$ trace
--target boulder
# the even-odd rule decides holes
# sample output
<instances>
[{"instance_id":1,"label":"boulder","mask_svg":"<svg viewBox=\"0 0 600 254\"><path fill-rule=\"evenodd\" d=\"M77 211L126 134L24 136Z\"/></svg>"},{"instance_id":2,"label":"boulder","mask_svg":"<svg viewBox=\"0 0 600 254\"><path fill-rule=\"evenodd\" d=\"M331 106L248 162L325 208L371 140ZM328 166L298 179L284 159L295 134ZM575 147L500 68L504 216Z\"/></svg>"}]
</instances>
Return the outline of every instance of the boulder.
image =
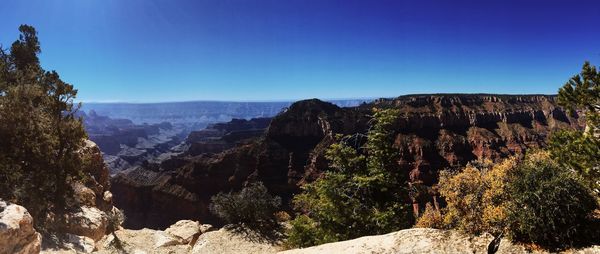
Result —
<instances>
[{"instance_id":1,"label":"boulder","mask_svg":"<svg viewBox=\"0 0 600 254\"><path fill-rule=\"evenodd\" d=\"M177 245L186 244L182 239L178 237L162 231L156 231L154 235L154 247L157 248L172 246Z\"/></svg>"},{"instance_id":2,"label":"boulder","mask_svg":"<svg viewBox=\"0 0 600 254\"><path fill-rule=\"evenodd\" d=\"M80 211L66 215L66 220L65 227L64 229L66 233L70 233L75 235L84 236L88 237L96 241L100 240L106 233L108 224L107 214L95 207L84 206L80 208Z\"/></svg>"},{"instance_id":3,"label":"boulder","mask_svg":"<svg viewBox=\"0 0 600 254\"><path fill-rule=\"evenodd\" d=\"M114 212L113 200L113 195L109 190L110 186L108 169L104 163L101 151L95 143L89 140L85 140L85 145L80 152L87 162L82 170L86 176L84 181L80 182L74 182L72 185L74 192L75 204L76 210L65 215L65 222L62 226L62 233L72 234L71 240L76 236L88 238L97 241L104 237L107 231L109 215Z\"/></svg>"},{"instance_id":4,"label":"boulder","mask_svg":"<svg viewBox=\"0 0 600 254\"><path fill-rule=\"evenodd\" d=\"M33 228L33 219L26 209L21 206L7 203L7 202L0 200L0 254L20 254L39 253L41 246L41 235Z\"/></svg>"},{"instance_id":5,"label":"boulder","mask_svg":"<svg viewBox=\"0 0 600 254\"><path fill-rule=\"evenodd\" d=\"M186 244L190 243L193 239L202 233L201 226L199 222L190 220L180 220L165 230L166 233L171 235L179 239L181 243Z\"/></svg>"},{"instance_id":6,"label":"boulder","mask_svg":"<svg viewBox=\"0 0 600 254\"><path fill-rule=\"evenodd\" d=\"M114 234L108 235L98 242L98 253L146 253L148 254L155 253L188 254L192 246L186 244L181 244L180 240L162 231L144 228L140 230L135 230L123 229L117 230Z\"/></svg>"},{"instance_id":7,"label":"boulder","mask_svg":"<svg viewBox=\"0 0 600 254\"><path fill-rule=\"evenodd\" d=\"M78 201L78 206L85 206L96 207L105 212L109 212L112 208L113 204L112 195L110 192L110 178L109 171L104 162L102 154L100 150L96 144L90 140L86 140L85 145L80 152L87 161L82 170L86 176L84 181L75 183L74 186L76 201Z\"/></svg>"},{"instance_id":8,"label":"boulder","mask_svg":"<svg viewBox=\"0 0 600 254\"><path fill-rule=\"evenodd\" d=\"M72 187L74 191L74 197L76 202L80 205L91 206L95 206L96 202L96 195L94 191L86 186L79 182L72 183Z\"/></svg>"},{"instance_id":9,"label":"boulder","mask_svg":"<svg viewBox=\"0 0 600 254\"><path fill-rule=\"evenodd\" d=\"M200 235L193 247L191 253L196 254L237 254L274 253L281 250L280 243L272 242L250 232L252 231L242 232L235 232L226 228L222 228L219 230L205 233Z\"/></svg>"}]
</instances>

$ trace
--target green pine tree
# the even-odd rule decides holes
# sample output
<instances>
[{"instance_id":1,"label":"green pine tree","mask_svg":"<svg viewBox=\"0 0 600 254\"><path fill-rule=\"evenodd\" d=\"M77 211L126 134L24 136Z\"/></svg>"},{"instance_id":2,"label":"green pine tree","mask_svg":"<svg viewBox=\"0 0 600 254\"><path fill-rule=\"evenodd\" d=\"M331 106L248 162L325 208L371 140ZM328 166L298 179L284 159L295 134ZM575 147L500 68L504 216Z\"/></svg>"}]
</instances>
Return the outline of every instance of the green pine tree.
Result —
<instances>
[{"instance_id":1,"label":"green pine tree","mask_svg":"<svg viewBox=\"0 0 600 254\"><path fill-rule=\"evenodd\" d=\"M549 141L549 150L554 159L563 165L580 173L589 184L592 189L598 194L600 193L600 73L588 62L584 63L581 73L572 77L559 91L558 100L559 104L567 109L570 114L574 114L579 111L585 117L586 125L584 131L560 131L552 135Z\"/></svg>"},{"instance_id":2,"label":"green pine tree","mask_svg":"<svg viewBox=\"0 0 600 254\"><path fill-rule=\"evenodd\" d=\"M391 129L400 113L396 110L383 110L375 113L373 125L368 133L366 145L364 149L349 146L343 140L348 139L339 137L341 142L332 145L327 152L327 157L330 162L330 171L325 173L320 179L303 187L303 192L294 198L295 207L303 214L299 216L293 221L288 240L288 245L303 247L330 242L350 239L367 235L382 234L409 227L413 224L412 212L407 201L409 200L406 177L399 169L397 163L398 150L393 148L394 133Z\"/></svg>"},{"instance_id":3,"label":"green pine tree","mask_svg":"<svg viewBox=\"0 0 600 254\"><path fill-rule=\"evenodd\" d=\"M22 35L11 46L9 50L0 49L0 197L20 204L26 207L32 215L37 228L41 230L47 228L49 220L60 220L66 210L71 191L70 183L75 180L81 178L82 160L79 151L83 147L86 136L82 123L75 115L79 105L72 103L78 91L71 85L62 81L55 71L48 72L41 68L38 56L41 50L36 31L32 26L22 25L18 28Z\"/></svg>"}]
</instances>

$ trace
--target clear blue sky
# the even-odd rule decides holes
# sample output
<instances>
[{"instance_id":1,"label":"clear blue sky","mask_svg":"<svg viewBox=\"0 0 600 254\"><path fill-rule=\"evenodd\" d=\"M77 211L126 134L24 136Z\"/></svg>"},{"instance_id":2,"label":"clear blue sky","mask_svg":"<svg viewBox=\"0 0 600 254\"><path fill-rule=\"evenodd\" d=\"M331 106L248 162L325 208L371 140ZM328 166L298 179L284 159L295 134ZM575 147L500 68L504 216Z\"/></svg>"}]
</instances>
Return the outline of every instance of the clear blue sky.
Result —
<instances>
[{"instance_id":1,"label":"clear blue sky","mask_svg":"<svg viewBox=\"0 0 600 254\"><path fill-rule=\"evenodd\" d=\"M79 99L85 101L117 101L144 102L198 100L283 100L309 98L391 97L411 93L467 92L502 93L553 93L572 75L578 72L584 60L600 65L600 1L532 0L413 1L291 0L254 1L208 0L2 0L0 7L0 42L6 47L18 37L18 24L30 24L37 27L42 44L41 62L45 68L57 70L65 80L79 88Z\"/></svg>"}]
</instances>

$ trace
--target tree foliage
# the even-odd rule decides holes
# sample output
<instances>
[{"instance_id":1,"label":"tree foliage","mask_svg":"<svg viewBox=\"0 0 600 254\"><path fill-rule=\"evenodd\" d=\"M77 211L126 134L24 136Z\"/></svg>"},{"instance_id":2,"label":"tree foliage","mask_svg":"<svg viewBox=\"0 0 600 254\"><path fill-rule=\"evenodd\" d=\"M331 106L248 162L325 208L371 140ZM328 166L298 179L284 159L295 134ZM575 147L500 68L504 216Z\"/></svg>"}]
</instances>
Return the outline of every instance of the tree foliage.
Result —
<instances>
[{"instance_id":1,"label":"tree foliage","mask_svg":"<svg viewBox=\"0 0 600 254\"><path fill-rule=\"evenodd\" d=\"M386 233L409 227L413 224L412 212L408 203L407 177L400 171L396 162L398 158L397 150L393 146L394 133L392 129L399 114L398 110L381 110L374 115L372 126L368 133L365 148L352 147L344 142L345 138L340 137L340 142L332 145L325 154L330 162L330 170L315 182L303 186L303 193L296 195L293 201L295 208L305 214L297 217L292 223L292 227L288 241L290 245L304 247L328 242L345 240L367 235Z\"/></svg>"},{"instance_id":2,"label":"tree foliage","mask_svg":"<svg viewBox=\"0 0 600 254\"><path fill-rule=\"evenodd\" d=\"M583 132L579 131L560 131L552 135L549 141L549 150L553 158L559 163L580 173L597 194L600 194L600 73L587 61L583 67L581 73L572 77L559 91L558 100L559 104L566 108L572 114L578 111L584 114L586 122L585 130Z\"/></svg>"},{"instance_id":3,"label":"tree foliage","mask_svg":"<svg viewBox=\"0 0 600 254\"><path fill-rule=\"evenodd\" d=\"M593 224L590 217L593 211L598 208L597 200L574 172L564 168L553 160L547 152L542 151L536 153L528 154L524 161L512 172L506 187L509 196L508 217L509 231L513 239L524 242L528 242L551 248L561 248L588 241L598 241L597 237L600 232L599 228L587 227Z\"/></svg>"},{"instance_id":4,"label":"tree foliage","mask_svg":"<svg viewBox=\"0 0 600 254\"><path fill-rule=\"evenodd\" d=\"M77 92L72 85L64 82L55 71L44 71L40 65L38 55L41 50L35 29L27 25L22 25L18 28L21 33L19 39L12 44L10 50L0 49L0 198L8 199L25 206L33 216L38 229L44 228L47 219L53 216L57 219L64 213L71 190L70 181L80 178L82 160L78 152L83 146L86 135L81 122L74 115L78 108L73 102Z\"/></svg>"},{"instance_id":5,"label":"tree foliage","mask_svg":"<svg viewBox=\"0 0 600 254\"><path fill-rule=\"evenodd\" d=\"M600 74L595 67L588 62L584 62L581 73L574 76L561 88L559 89L558 100L559 104L567 108L569 112L573 113L578 110L582 110L585 115L588 129L588 131L597 131L600 121L599 115L600 107Z\"/></svg>"}]
</instances>

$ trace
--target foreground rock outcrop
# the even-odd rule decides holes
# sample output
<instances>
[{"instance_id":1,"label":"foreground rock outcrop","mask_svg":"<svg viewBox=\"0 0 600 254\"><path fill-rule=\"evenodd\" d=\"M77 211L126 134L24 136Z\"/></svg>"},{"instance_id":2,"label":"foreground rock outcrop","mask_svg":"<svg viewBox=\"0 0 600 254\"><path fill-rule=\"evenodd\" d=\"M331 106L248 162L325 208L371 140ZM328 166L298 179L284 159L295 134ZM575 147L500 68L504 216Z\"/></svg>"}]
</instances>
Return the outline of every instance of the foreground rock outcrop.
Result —
<instances>
[{"instance_id":1,"label":"foreground rock outcrop","mask_svg":"<svg viewBox=\"0 0 600 254\"><path fill-rule=\"evenodd\" d=\"M65 214L63 222L57 227L59 235L67 236L61 241L53 241L51 236L44 238L44 251L49 252L66 252L70 251L80 253L88 253L97 249L97 244L108 232L110 220L119 211L113 205L113 195L110 191L109 171L103 160L102 154L98 146L90 140L86 140L85 145L80 152L82 156L87 162L82 170L85 177L83 182L73 182L72 185L74 192L73 202L69 204L70 210Z\"/></svg>"},{"instance_id":2,"label":"foreground rock outcrop","mask_svg":"<svg viewBox=\"0 0 600 254\"><path fill-rule=\"evenodd\" d=\"M24 207L0 200L0 254L22 254L39 253L41 246L41 236L33 227L33 220L31 216Z\"/></svg>"},{"instance_id":3,"label":"foreground rock outcrop","mask_svg":"<svg viewBox=\"0 0 600 254\"><path fill-rule=\"evenodd\" d=\"M114 235L108 235L100 241L99 248L95 253L140 253L157 254L161 253L184 254L249 254L276 253L282 250L281 243L270 242L250 232L252 231L240 232L234 231L225 227L215 231L212 226L207 224L200 224L194 221L185 220L179 221L164 231L144 228L139 230L121 229L116 231Z\"/></svg>"},{"instance_id":4,"label":"foreground rock outcrop","mask_svg":"<svg viewBox=\"0 0 600 254\"><path fill-rule=\"evenodd\" d=\"M328 168L324 153L328 146L333 143L336 134L365 134L368 130L370 117L376 109L394 108L399 110L398 121L394 124L395 136L395 146L400 154L399 167L413 182L430 186L437 182L437 171L444 169L454 169L464 166L467 162L478 159L498 160L513 154L521 153L528 149L542 147L550 133L555 130L581 127L579 119L570 117L557 105L553 96L533 95L496 95L442 94L438 95L417 95L403 96L393 99L382 99L356 107L341 108L333 104L313 99L294 103L285 111L273 118L266 132L262 137L238 144L232 148L216 154L204 153L183 153L165 160L158 164L147 164L118 174L111 180L116 205L124 210L129 220L126 227L137 228L149 227L162 229L181 219L191 219L211 223L219 223L208 211L209 198L216 193L239 189L249 181L262 181L270 192L282 197L285 206L304 183L313 181ZM413 201L416 209L423 209L425 203L431 201L431 196L421 195Z\"/></svg>"},{"instance_id":5,"label":"foreground rock outcrop","mask_svg":"<svg viewBox=\"0 0 600 254\"><path fill-rule=\"evenodd\" d=\"M144 228L139 230L121 229L116 231L112 234L108 235L101 240L98 245L98 253L150 253L172 253L176 254L183 253L192 253L197 244L208 235L213 234L213 226L206 224L201 224L196 221L186 220L182 220L172 225L165 231ZM214 241L212 244L222 244ZM221 249L227 248L227 246L222 246ZM204 254L209 252L200 252Z\"/></svg>"},{"instance_id":6,"label":"foreground rock outcrop","mask_svg":"<svg viewBox=\"0 0 600 254\"><path fill-rule=\"evenodd\" d=\"M280 242L272 242L255 235L251 232L236 232L224 227L217 231L209 232L200 236L193 247L191 251L192 254L228 254L275 253L283 249Z\"/></svg>"},{"instance_id":7,"label":"foreground rock outcrop","mask_svg":"<svg viewBox=\"0 0 600 254\"><path fill-rule=\"evenodd\" d=\"M24 207L0 201L0 253L38 253L42 247L47 251L87 253L96 250L96 243L106 235L109 225L109 219L117 209L113 206L112 195L110 191L109 172L103 161L102 155L98 147L94 142L87 140L80 153L86 162L82 171L85 180L81 182L73 182L74 197L68 199L70 209L65 215L64 220L54 227L60 232L55 232L64 237L61 241L55 241L53 236L44 236L44 246L42 246L42 236L33 229L33 219Z\"/></svg>"},{"instance_id":8,"label":"foreground rock outcrop","mask_svg":"<svg viewBox=\"0 0 600 254\"><path fill-rule=\"evenodd\" d=\"M209 225L203 224L192 221L180 221L170 227L170 230L161 231L144 228L140 230L121 229L101 240L98 249L93 253L140 253L205 254L328 254L332 253L359 254L375 253L379 254L426 253L444 254L467 253L487 253L488 244L495 238L489 234L477 236L467 235L454 230L444 230L425 228L406 229L383 235L368 236L346 241L337 242L301 249L284 250L283 241L269 241L249 231L236 231L226 227L216 230L203 231L202 228L213 228ZM515 254L528 253L545 254L550 252L540 250L529 250L525 246L513 243L506 239L502 239L496 254ZM591 254L600 253L600 246L593 246L588 248L567 250L560 253L570 253ZM181 232L187 236L189 232L193 236L189 242L180 237ZM185 228L181 231L175 229Z\"/></svg>"},{"instance_id":9,"label":"foreground rock outcrop","mask_svg":"<svg viewBox=\"0 0 600 254\"><path fill-rule=\"evenodd\" d=\"M89 162L83 170L84 174L88 175L87 179L83 183L77 182L73 184L76 204L72 205L77 208L67 214L63 230L66 233L90 238L94 241L98 241L106 234L110 216L117 211L113 204L113 196L110 190L109 171L103 160L99 147L92 141L86 139L86 145L82 151L83 156L87 158Z\"/></svg>"},{"instance_id":10,"label":"foreground rock outcrop","mask_svg":"<svg viewBox=\"0 0 600 254\"><path fill-rule=\"evenodd\" d=\"M484 234L480 236L473 236L467 235L451 230L444 230L424 228L414 228L395 232L384 235L368 236L346 241L332 243L301 249L297 249L281 252L281 254L318 254L333 253L356 254L363 253L396 254L426 253L437 254L472 253L487 253L488 244L495 238L489 234ZM550 253L548 252L539 250L535 251L527 250L524 246L515 244L506 239L502 239L496 254L542 253ZM587 254L600 253L600 245L580 250L569 250L562 253L576 253Z\"/></svg>"}]
</instances>

